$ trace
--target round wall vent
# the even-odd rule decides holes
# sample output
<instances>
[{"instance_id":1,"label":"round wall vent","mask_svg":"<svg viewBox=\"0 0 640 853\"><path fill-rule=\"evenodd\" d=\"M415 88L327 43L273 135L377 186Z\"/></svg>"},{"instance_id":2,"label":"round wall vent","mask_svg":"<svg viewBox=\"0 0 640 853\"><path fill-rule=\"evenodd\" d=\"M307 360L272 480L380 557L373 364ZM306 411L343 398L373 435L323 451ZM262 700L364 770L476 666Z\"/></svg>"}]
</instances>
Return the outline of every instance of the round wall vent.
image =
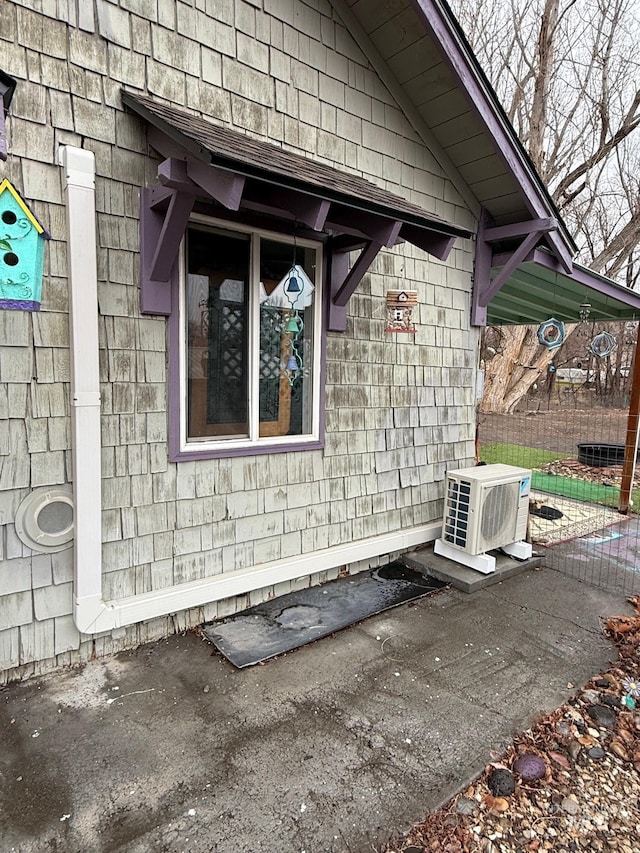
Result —
<instances>
[{"instance_id":1,"label":"round wall vent","mask_svg":"<svg viewBox=\"0 0 640 853\"><path fill-rule=\"evenodd\" d=\"M34 490L22 501L16 513L15 524L17 535L26 546L35 551L49 553L63 550L71 545L74 535L74 514L72 488L67 486L47 487Z\"/></svg>"}]
</instances>

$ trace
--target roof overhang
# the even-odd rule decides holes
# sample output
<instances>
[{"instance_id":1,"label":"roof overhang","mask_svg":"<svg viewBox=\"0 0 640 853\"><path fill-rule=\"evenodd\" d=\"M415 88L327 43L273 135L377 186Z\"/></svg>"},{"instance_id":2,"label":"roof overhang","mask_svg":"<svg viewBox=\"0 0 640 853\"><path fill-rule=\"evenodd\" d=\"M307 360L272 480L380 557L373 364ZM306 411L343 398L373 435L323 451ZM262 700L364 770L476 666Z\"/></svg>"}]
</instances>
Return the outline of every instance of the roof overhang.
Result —
<instances>
[{"instance_id":1,"label":"roof overhang","mask_svg":"<svg viewBox=\"0 0 640 853\"><path fill-rule=\"evenodd\" d=\"M517 135L446 0L396 0L392 3L369 4L347 0L330 1L411 122L465 199L471 192L493 225L500 226L540 219L555 219L555 227L542 235L542 241L569 271L576 247L549 193Z\"/></svg>"},{"instance_id":2,"label":"roof overhang","mask_svg":"<svg viewBox=\"0 0 640 853\"><path fill-rule=\"evenodd\" d=\"M516 325L540 323L553 317L566 323L580 322L580 312L588 306L588 320L597 322L640 319L640 294L624 287L611 280L577 264L573 265L572 274L567 274L552 254L538 247L520 263L487 305L487 324L492 325ZM491 273L494 280L509 261L511 254L494 256Z\"/></svg>"},{"instance_id":3,"label":"roof overhang","mask_svg":"<svg viewBox=\"0 0 640 853\"><path fill-rule=\"evenodd\" d=\"M365 179L213 123L195 115L144 96L122 92L123 103L149 124L148 141L165 159L158 168L158 185L142 192L141 229L141 269L142 310L146 313L169 314L172 307L166 282L170 279L181 239L196 199L203 197L221 209L266 214L291 223L292 233L299 225L325 237L333 237L332 253L345 257L354 249L361 253L350 269L342 262L333 265L329 327L338 331L346 327L346 307L348 300L380 250L407 241L439 259L446 260L457 238L471 237L471 231L448 222Z\"/></svg>"}]
</instances>

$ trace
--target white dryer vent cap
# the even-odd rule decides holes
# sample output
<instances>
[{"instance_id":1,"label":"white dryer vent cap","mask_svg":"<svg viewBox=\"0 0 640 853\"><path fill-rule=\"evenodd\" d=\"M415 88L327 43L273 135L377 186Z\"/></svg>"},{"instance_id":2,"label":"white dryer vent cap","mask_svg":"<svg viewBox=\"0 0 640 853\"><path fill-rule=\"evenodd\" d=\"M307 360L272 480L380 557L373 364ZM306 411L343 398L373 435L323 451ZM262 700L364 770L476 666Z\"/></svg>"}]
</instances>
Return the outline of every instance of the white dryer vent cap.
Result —
<instances>
[{"instance_id":1,"label":"white dryer vent cap","mask_svg":"<svg viewBox=\"0 0 640 853\"><path fill-rule=\"evenodd\" d=\"M48 553L60 551L70 546L74 536L74 513L72 489L68 486L42 487L33 491L24 499L18 508L15 520L16 533L22 542L33 551Z\"/></svg>"}]
</instances>

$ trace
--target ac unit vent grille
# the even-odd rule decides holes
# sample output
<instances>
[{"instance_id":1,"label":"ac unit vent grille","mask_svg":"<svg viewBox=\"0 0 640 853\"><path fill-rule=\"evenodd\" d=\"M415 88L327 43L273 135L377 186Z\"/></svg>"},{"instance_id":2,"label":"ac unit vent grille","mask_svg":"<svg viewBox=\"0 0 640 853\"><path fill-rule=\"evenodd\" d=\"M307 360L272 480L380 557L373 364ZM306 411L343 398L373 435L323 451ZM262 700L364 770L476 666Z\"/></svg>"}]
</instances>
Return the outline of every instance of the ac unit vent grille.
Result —
<instances>
[{"instance_id":1,"label":"ac unit vent grille","mask_svg":"<svg viewBox=\"0 0 640 853\"><path fill-rule=\"evenodd\" d=\"M461 547L466 546L469 529L469 516L471 492L471 483L463 481L448 480L448 484L446 504L446 513L444 529L444 537L446 541Z\"/></svg>"},{"instance_id":2,"label":"ac unit vent grille","mask_svg":"<svg viewBox=\"0 0 640 853\"><path fill-rule=\"evenodd\" d=\"M510 531L514 526L514 510L517 505L519 496L519 483L506 483L493 486L485 492L480 527L482 538L488 543L502 542L504 532Z\"/></svg>"}]
</instances>

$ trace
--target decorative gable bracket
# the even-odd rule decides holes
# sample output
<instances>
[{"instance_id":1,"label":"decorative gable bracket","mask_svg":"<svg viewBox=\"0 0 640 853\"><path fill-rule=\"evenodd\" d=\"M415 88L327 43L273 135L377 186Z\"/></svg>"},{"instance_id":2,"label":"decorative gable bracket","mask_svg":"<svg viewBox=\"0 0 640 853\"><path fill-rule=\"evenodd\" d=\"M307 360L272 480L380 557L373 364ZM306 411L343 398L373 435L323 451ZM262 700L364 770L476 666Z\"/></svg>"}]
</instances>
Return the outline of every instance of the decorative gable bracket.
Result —
<instances>
[{"instance_id":1,"label":"decorative gable bracket","mask_svg":"<svg viewBox=\"0 0 640 853\"><path fill-rule=\"evenodd\" d=\"M390 248L406 240L441 260L446 260L457 237L416 226L393 217L366 211L301 191L249 179L240 173L211 165L190 157L169 156L158 166L158 185L141 191L140 251L141 255L141 312L147 314L171 315L172 306L170 286L181 243L196 199L204 197L231 211L245 210L274 216L308 228L322 239L333 234L329 277L331 285L328 328L333 331L345 331L348 301L382 248ZM153 145L165 153L175 153L175 145L170 141L165 145L156 131ZM350 252L359 251L358 258L349 266Z\"/></svg>"},{"instance_id":2,"label":"decorative gable bracket","mask_svg":"<svg viewBox=\"0 0 640 853\"><path fill-rule=\"evenodd\" d=\"M230 210L238 210L244 184L244 177L195 162L187 162L170 158L161 163L158 168L159 185L151 189L143 188L141 194L140 252L141 256L141 313L169 315L171 311L171 295L168 283L171 279L181 243L197 196L205 194Z\"/></svg>"},{"instance_id":3,"label":"decorative gable bracket","mask_svg":"<svg viewBox=\"0 0 640 853\"><path fill-rule=\"evenodd\" d=\"M472 325L485 327L487 323L487 310L490 302L514 273L519 265L528 257L548 233L558 230L558 221L554 218L537 219L501 226L489 226L484 215L480 221L477 238L471 320ZM573 270L570 256L564 255L557 259L568 274ZM494 266L494 257L499 253L502 264L495 275L491 277ZM497 245L507 243L512 247L507 253L495 251ZM520 241L513 247L515 240Z\"/></svg>"}]
</instances>

